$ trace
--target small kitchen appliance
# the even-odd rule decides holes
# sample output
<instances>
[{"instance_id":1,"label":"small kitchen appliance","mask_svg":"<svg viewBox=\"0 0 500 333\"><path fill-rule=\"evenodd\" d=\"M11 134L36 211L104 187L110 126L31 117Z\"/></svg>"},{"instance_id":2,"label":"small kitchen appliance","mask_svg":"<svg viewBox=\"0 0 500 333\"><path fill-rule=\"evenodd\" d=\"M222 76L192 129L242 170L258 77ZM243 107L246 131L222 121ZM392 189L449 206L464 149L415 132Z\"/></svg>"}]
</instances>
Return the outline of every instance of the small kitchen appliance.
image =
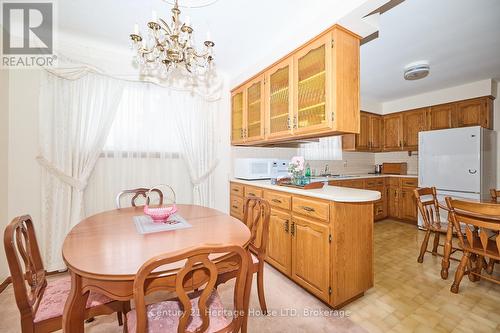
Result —
<instances>
[{"instance_id":1,"label":"small kitchen appliance","mask_svg":"<svg viewBox=\"0 0 500 333\"><path fill-rule=\"evenodd\" d=\"M288 168L289 160L259 158L236 158L234 165L234 177L239 179L246 180L276 179L283 176L286 176L288 172Z\"/></svg>"}]
</instances>

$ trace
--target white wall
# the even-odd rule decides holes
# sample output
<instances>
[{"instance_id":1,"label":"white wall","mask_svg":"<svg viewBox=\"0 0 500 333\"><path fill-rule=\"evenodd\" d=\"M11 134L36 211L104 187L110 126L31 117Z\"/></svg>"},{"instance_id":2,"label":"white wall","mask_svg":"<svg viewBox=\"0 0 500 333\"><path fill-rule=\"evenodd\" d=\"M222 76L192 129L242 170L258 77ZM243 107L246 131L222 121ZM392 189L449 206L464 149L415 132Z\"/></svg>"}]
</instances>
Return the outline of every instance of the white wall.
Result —
<instances>
[{"instance_id":1,"label":"white wall","mask_svg":"<svg viewBox=\"0 0 500 333\"><path fill-rule=\"evenodd\" d=\"M2 231L9 222L8 215L8 188L7 184L8 180L8 158L9 112L9 74L8 70L4 69L0 71L0 228ZM0 282L2 282L6 277L10 275L7 268L5 257L4 247L0 245Z\"/></svg>"},{"instance_id":2,"label":"white wall","mask_svg":"<svg viewBox=\"0 0 500 333\"><path fill-rule=\"evenodd\" d=\"M496 80L493 85L496 86L496 95L495 93L496 98L494 102L494 130L497 131L497 189L500 189L500 85Z\"/></svg>"},{"instance_id":3,"label":"white wall","mask_svg":"<svg viewBox=\"0 0 500 333\"><path fill-rule=\"evenodd\" d=\"M38 99L40 87L40 70L33 70L10 70L9 81L9 163L8 180L9 198L8 211L9 219L25 214L31 214L35 225L40 218L40 168L35 159L38 152Z\"/></svg>"},{"instance_id":4,"label":"white wall","mask_svg":"<svg viewBox=\"0 0 500 333\"><path fill-rule=\"evenodd\" d=\"M411 109L461 100L491 95L495 95L496 93L493 88L494 84L492 78L484 80L473 82L458 86L437 90L431 92L410 96L395 100L382 103L383 114L387 114Z\"/></svg>"}]
</instances>

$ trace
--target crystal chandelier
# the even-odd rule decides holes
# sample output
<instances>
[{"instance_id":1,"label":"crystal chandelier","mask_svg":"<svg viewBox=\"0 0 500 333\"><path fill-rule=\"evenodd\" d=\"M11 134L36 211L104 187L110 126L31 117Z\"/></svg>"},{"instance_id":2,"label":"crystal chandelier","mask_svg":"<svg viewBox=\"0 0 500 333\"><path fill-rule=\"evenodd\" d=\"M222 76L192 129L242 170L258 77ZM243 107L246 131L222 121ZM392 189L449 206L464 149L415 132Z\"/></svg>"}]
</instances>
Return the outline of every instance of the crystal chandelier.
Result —
<instances>
[{"instance_id":1,"label":"crystal chandelier","mask_svg":"<svg viewBox=\"0 0 500 333\"><path fill-rule=\"evenodd\" d=\"M144 39L140 32L137 24L134 25L134 33L130 35L132 42L132 46L137 54L135 58L136 62L146 71L151 70L160 70L164 75L173 69L178 68L184 69L193 74L202 74L207 72L211 68L213 61L213 48L215 44L211 40L209 32L204 43L204 49L200 52L196 50L193 40L193 30L188 16L185 22L180 22L180 16L181 12L178 5L178 0L176 0L172 11L172 22L169 24L162 19L157 17L156 12L153 11L152 20L147 23L148 32Z\"/></svg>"}]
</instances>

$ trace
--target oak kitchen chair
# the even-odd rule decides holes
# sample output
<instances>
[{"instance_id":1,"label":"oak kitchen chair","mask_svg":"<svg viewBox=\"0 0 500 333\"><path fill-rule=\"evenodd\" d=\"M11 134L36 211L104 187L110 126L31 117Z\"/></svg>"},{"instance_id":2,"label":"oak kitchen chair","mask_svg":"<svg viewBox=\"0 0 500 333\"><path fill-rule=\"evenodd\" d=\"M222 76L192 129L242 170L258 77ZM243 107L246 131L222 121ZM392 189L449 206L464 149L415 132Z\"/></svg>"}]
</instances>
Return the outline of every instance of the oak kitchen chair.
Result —
<instances>
[{"instance_id":1,"label":"oak kitchen chair","mask_svg":"<svg viewBox=\"0 0 500 333\"><path fill-rule=\"evenodd\" d=\"M115 200L116 202L116 208L122 208L121 202L124 197L131 197L130 205L135 208L138 204L138 199L143 198L147 204L149 200L147 198L147 194L150 190L149 188L137 188L135 189L124 190L118 193ZM162 190L154 188L150 191L155 193L158 197L159 205L162 205L164 196Z\"/></svg>"},{"instance_id":2,"label":"oak kitchen chair","mask_svg":"<svg viewBox=\"0 0 500 333\"><path fill-rule=\"evenodd\" d=\"M460 284L464 274L468 273L470 281L477 282L482 278L495 283L500 284L500 280L494 278L494 276L482 274L484 266L484 259L496 260L500 260L500 205L492 203L481 203L462 201L447 197L446 202L450 212L450 221L453 223L456 230L460 230L460 224L465 225L465 238L463 234L458 234L458 238L460 246L463 250L463 255L456 272L454 281L450 289L454 293L458 293ZM466 269L473 257L475 257L475 268Z\"/></svg>"},{"instance_id":3,"label":"oak kitchen chair","mask_svg":"<svg viewBox=\"0 0 500 333\"><path fill-rule=\"evenodd\" d=\"M134 283L134 299L136 308L127 314L127 327L129 333L159 332L163 333L174 332L239 332L243 321L243 315L246 308L244 299L247 280L249 262L248 253L243 247L234 245L222 245L218 246L206 246L193 248L173 254L162 254L147 261L139 268ZM230 258L226 262L236 268L234 277L236 281L234 288L232 316L231 320L225 316L225 310L216 288L217 277L219 273L217 266L208 256L224 255ZM184 267L177 272L175 281L170 285L163 283L155 283L155 279L150 277L158 267L186 260ZM145 300L146 295L162 290L169 291L175 291L177 298L172 300L146 305Z\"/></svg>"},{"instance_id":4,"label":"oak kitchen chair","mask_svg":"<svg viewBox=\"0 0 500 333\"><path fill-rule=\"evenodd\" d=\"M23 333L52 332L61 329L63 309L71 288L71 281L69 276L55 279L47 280L34 229L32 219L29 215L17 217L6 227L4 234L4 245L13 286L16 301L21 317L21 329ZM85 320L100 315L105 315L117 312L119 324L122 325L122 313L126 313L131 305L127 302L115 301L102 294L91 292L86 305Z\"/></svg>"},{"instance_id":5,"label":"oak kitchen chair","mask_svg":"<svg viewBox=\"0 0 500 333\"><path fill-rule=\"evenodd\" d=\"M265 299L263 275L264 273L264 261L266 253L269 232L270 206L266 200L253 196L245 198L244 209L244 216L243 220L251 232L249 247L252 259L252 262L249 268L249 282L248 291L250 294L253 274L257 273L257 288L260 307L264 314L267 314L267 307ZM234 277L235 271L220 274L217 281L217 285L221 284ZM242 332L246 332L246 322L244 322ZM248 294L244 299L248 302L250 295Z\"/></svg>"},{"instance_id":6,"label":"oak kitchen chair","mask_svg":"<svg viewBox=\"0 0 500 333\"><path fill-rule=\"evenodd\" d=\"M429 252L427 249L430 236L434 233L433 247L431 251L432 255L442 255L438 253L439 242L441 234L445 235L447 231L447 227L443 223L440 216L440 210L439 203L437 199L436 187L430 187L415 189L414 193L417 201L417 205L422 217L423 222L426 233L422 242L419 256L417 260L420 264L423 262L425 253ZM452 253L460 249L455 248L452 251ZM455 259L450 257L450 259L455 260ZM455 230L453 234L456 235ZM454 229L459 230L461 229Z\"/></svg>"}]
</instances>

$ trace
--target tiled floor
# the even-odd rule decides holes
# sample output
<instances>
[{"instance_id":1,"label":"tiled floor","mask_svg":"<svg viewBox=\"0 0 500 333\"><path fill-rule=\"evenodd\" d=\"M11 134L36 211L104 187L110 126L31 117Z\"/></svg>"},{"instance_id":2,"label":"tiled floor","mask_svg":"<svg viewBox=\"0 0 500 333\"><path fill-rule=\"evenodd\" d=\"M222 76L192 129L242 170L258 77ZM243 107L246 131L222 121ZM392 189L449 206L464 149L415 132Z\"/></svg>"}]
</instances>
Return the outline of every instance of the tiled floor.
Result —
<instances>
[{"instance_id":1,"label":"tiled floor","mask_svg":"<svg viewBox=\"0 0 500 333\"><path fill-rule=\"evenodd\" d=\"M458 262L452 261L448 281L440 278L441 258L427 253L422 264L418 264L416 260L424 233L416 230L413 226L387 220L375 224L375 287L368 291L364 297L345 307L351 312L350 318L370 332L500 332L500 285L485 281L473 283L465 276L461 283L459 294L453 294L449 291ZM497 264L495 275L500 277L500 271ZM459 258L461 253L454 254Z\"/></svg>"},{"instance_id":2,"label":"tiled floor","mask_svg":"<svg viewBox=\"0 0 500 333\"><path fill-rule=\"evenodd\" d=\"M265 281L267 302L270 309L277 310L276 316L252 316L249 321L249 332L424 332L500 332L500 286L486 281L472 283L465 277L458 295L452 294L449 290L457 263L452 261L449 280L441 280L439 275L441 258L427 254L423 264L418 264L416 260L423 232L417 231L415 227L397 222L386 220L375 224L375 287L368 291L365 296L348 305L343 309L348 316L339 318L335 313L317 313L318 310L329 311L328 307L309 294L269 266L266 267ZM0 332L20 332L17 310L11 286L0 295ZM122 332L121 328L117 326L115 316L98 317L93 323L86 324L86 332ZM230 284L219 287L222 299L230 299L232 290ZM255 310L259 309L254 283L251 306ZM299 313L290 317L280 309L296 309ZM304 309L315 310L314 316L304 316ZM500 277L500 264L495 273Z\"/></svg>"}]
</instances>

